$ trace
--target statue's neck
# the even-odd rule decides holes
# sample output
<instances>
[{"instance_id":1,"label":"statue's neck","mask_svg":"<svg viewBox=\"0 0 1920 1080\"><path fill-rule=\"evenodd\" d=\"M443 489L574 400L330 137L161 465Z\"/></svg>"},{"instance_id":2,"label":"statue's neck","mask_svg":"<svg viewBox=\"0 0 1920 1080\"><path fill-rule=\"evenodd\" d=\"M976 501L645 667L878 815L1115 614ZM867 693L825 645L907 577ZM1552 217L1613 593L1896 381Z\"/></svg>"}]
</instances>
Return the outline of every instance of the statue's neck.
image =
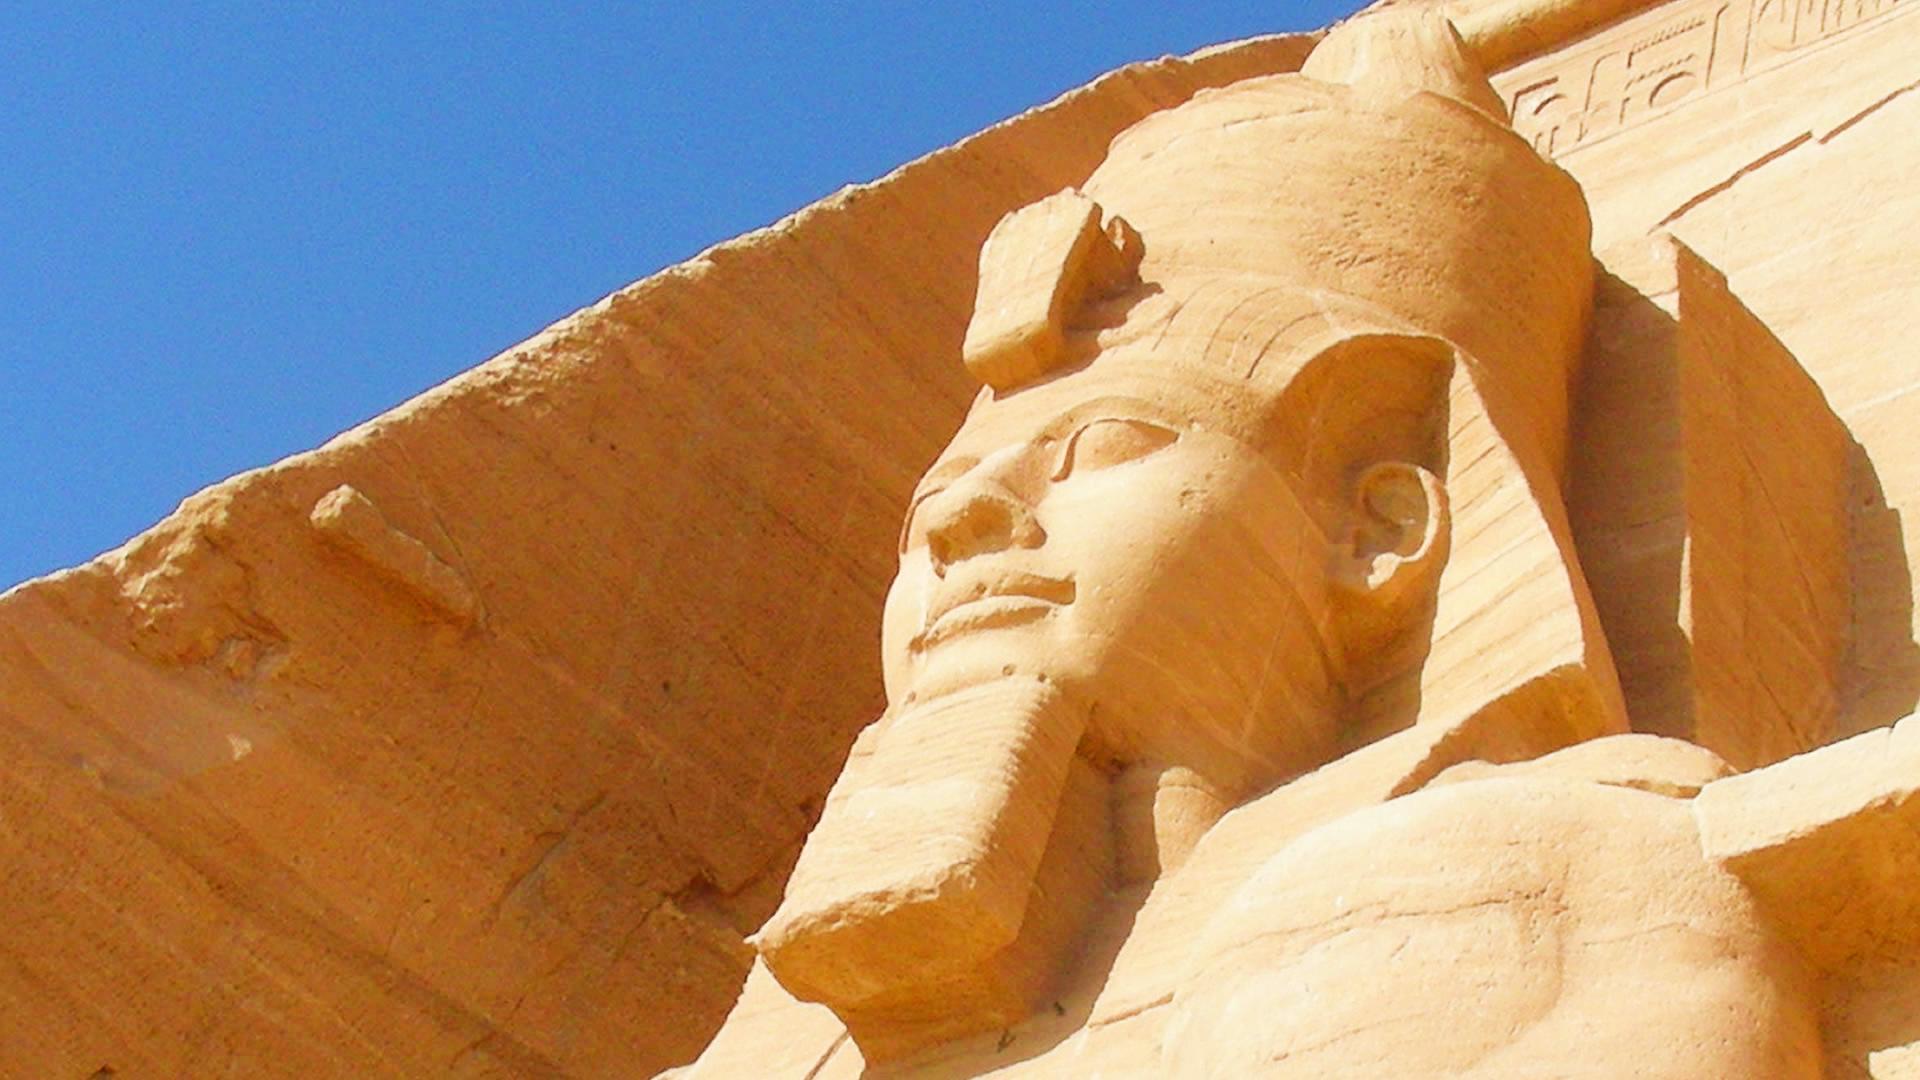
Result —
<instances>
[{"instance_id":1,"label":"statue's neck","mask_svg":"<svg viewBox=\"0 0 1920 1080\"><path fill-rule=\"evenodd\" d=\"M1154 880L1177 870L1201 838L1232 805L1229 795L1189 768L1147 762L1123 768L1112 780L1111 801L1115 843L1117 886Z\"/></svg>"}]
</instances>

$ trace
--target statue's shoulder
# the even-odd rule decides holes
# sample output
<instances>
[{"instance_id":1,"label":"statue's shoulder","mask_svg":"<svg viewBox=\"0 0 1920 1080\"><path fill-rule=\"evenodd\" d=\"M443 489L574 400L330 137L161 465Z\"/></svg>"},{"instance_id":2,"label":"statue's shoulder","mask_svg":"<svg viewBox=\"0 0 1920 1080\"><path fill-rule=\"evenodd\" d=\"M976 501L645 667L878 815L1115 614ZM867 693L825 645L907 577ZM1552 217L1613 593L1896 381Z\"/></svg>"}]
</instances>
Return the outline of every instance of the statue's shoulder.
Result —
<instances>
[{"instance_id":1,"label":"statue's shoulder","mask_svg":"<svg viewBox=\"0 0 1920 1080\"><path fill-rule=\"evenodd\" d=\"M1683 741L1641 735L1602 738L1524 762L1456 764L1413 791L1336 816L1243 862L1247 874L1202 921L1168 1000L1163 1062L1185 1075L1356 1075L1373 1063L1383 1075L1548 1075L1576 1041L1585 1045L1599 1075L1804 1077L1818 1075L1819 1031L1807 967L1740 878L1704 850L1693 804L1701 790L1732 772L1717 756ZM1247 824L1285 820L1283 787L1246 806ZM1647 1072L1645 1041L1695 1049ZM1627 987L1643 988L1634 1008L1621 1007ZM1250 1031L1242 1017L1267 1018Z\"/></svg>"},{"instance_id":2,"label":"statue's shoulder","mask_svg":"<svg viewBox=\"0 0 1920 1080\"><path fill-rule=\"evenodd\" d=\"M1509 763L1467 761L1443 770L1426 787L1436 787L1488 779L1526 779L1599 784L1634 789L1677 798L1691 798L1709 783L1733 775L1735 770L1714 751L1684 740L1650 734L1636 733L1607 736L1583 742L1532 760Z\"/></svg>"},{"instance_id":3,"label":"statue's shoulder","mask_svg":"<svg viewBox=\"0 0 1920 1080\"><path fill-rule=\"evenodd\" d=\"M1269 889L1323 849L1358 851L1365 865L1341 871L1362 877L1367 866L1389 877L1413 863L1429 862L1440 847L1453 851L1446 864L1498 867L1497 850L1537 847L1555 849L1521 861L1528 875L1547 863L1594 857L1600 833L1636 835L1635 844L1670 847L1673 860L1704 861L1691 802L1708 786L1736 772L1714 752L1682 740L1646 734L1622 734L1589 740L1534 758L1509 763L1467 760L1441 768L1422 769L1393 754L1363 751L1249 801L1220 822L1180 874L1202 880L1223 903L1237 893Z\"/></svg>"},{"instance_id":4,"label":"statue's shoulder","mask_svg":"<svg viewBox=\"0 0 1920 1080\"><path fill-rule=\"evenodd\" d=\"M1297 839L1412 795L1492 781L1630 789L1676 799L1690 799L1710 783L1732 776L1736 770L1712 751L1683 740L1639 733L1595 738L1520 761L1500 762L1469 756L1447 746L1449 733L1426 734L1410 730L1379 741L1246 802L1217 822L1176 877L1193 881L1179 892L1204 888L1220 895L1225 884L1246 880L1259 866ZM1445 813L1454 803L1480 803L1514 789L1505 786L1473 793L1472 799L1425 799L1416 804L1425 813Z\"/></svg>"},{"instance_id":5,"label":"statue's shoulder","mask_svg":"<svg viewBox=\"0 0 1920 1080\"><path fill-rule=\"evenodd\" d=\"M1113 1022L1167 1000L1192 954L1194 930L1225 920L1235 908L1264 908L1257 895L1290 890L1291 874L1317 878L1336 871L1300 867L1306 851L1344 847L1364 855L1367 865L1388 876L1406 870L1405 861L1435 852L1430 836L1461 836L1495 853L1517 849L1519 837L1504 835L1524 822L1539 843L1562 842L1604 822L1606 831L1659 834L1678 851L1699 851L1685 797L1732 771L1718 757L1690 743L1647 735L1609 735L1509 765L1460 758L1458 731L1408 729L1380 740L1249 800L1221 817L1178 868L1164 876L1128 921L1127 934L1091 1013L1094 1023ZM1492 865L1484 856L1458 850L1448 857L1457 865Z\"/></svg>"}]
</instances>

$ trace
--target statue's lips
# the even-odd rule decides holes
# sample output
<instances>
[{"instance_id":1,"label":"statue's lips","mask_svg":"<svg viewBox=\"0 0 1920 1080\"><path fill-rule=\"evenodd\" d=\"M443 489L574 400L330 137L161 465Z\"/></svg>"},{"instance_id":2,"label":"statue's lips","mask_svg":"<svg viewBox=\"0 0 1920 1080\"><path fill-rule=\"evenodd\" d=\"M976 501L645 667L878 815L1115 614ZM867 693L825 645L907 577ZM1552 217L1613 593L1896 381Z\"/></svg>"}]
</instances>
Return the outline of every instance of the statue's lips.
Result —
<instances>
[{"instance_id":1,"label":"statue's lips","mask_svg":"<svg viewBox=\"0 0 1920 1080\"><path fill-rule=\"evenodd\" d=\"M1015 571L994 573L966 582L949 581L949 587L943 590L930 608L925 629L909 645L918 652L963 632L1004 627L1032 621L1073 602L1076 590L1073 580Z\"/></svg>"}]
</instances>

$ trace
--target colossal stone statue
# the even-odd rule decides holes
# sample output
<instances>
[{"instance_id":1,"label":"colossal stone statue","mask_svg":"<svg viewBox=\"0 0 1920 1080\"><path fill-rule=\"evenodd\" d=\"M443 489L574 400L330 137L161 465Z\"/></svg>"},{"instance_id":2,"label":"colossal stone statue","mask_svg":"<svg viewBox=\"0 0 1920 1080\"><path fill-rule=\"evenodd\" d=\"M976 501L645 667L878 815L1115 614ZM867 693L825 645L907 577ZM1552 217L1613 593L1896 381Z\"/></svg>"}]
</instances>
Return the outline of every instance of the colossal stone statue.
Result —
<instances>
[{"instance_id":1,"label":"colossal stone statue","mask_svg":"<svg viewBox=\"0 0 1920 1080\"><path fill-rule=\"evenodd\" d=\"M0 1073L37 1077L616 1077L932 1077L1920 1077L1920 359L1919 0L1389 0L1333 30L1267 35L1123 67L1030 111L617 291L455 379L312 450L211 486L123 547L0 596Z\"/></svg>"},{"instance_id":2,"label":"colossal stone statue","mask_svg":"<svg viewBox=\"0 0 1920 1080\"><path fill-rule=\"evenodd\" d=\"M882 642L889 709L862 734L773 916L754 940L762 961L728 1024L690 1075L971 1075L1803 1077L1823 1074L1818 974L1745 879L1710 850L1693 796L1732 770L1708 748L1632 733L1562 504L1570 404L1595 290L1587 208L1578 186L1519 137L1455 30L1433 10L1391 10L1335 29L1298 73L1248 80L1153 116L1122 134L1087 182L1009 214L987 239L964 362L984 386L958 435L927 473L906 515Z\"/></svg>"}]
</instances>

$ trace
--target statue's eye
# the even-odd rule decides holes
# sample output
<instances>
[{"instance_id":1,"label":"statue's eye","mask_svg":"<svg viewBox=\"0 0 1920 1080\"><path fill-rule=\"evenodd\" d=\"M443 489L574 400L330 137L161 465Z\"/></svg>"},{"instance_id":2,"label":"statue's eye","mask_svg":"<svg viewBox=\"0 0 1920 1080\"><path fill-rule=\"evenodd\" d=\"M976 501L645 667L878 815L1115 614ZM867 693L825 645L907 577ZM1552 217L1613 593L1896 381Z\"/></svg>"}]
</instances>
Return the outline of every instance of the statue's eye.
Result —
<instances>
[{"instance_id":1,"label":"statue's eye","mask_svg":"<svg viewBox=\"0 0 1920 1080\"><path fill-rule=\"evenodd\" d=\"M1178 438L1177 432L1153 423L1139 420L1114 418L1094 421L1079 429L1069 441L1054 475L1054 480L1062 480L1075 473L1108 468L1141 459L1175 442Z\"/></svg>"}]
</instances>

